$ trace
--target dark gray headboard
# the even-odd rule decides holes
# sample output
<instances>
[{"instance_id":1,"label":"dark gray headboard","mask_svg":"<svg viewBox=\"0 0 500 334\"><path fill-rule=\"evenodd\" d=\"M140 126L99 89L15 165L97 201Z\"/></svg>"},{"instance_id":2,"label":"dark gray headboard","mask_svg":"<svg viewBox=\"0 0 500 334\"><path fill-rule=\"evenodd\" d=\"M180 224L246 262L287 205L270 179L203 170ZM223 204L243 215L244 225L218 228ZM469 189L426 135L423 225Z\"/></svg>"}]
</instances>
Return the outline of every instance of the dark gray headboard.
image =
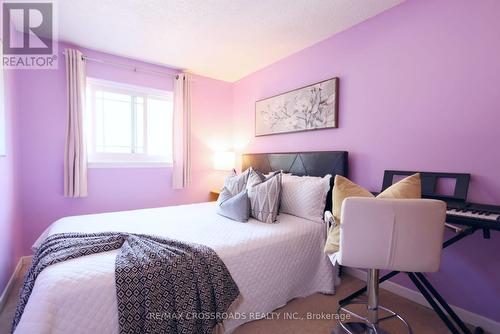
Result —
<instances>
[{"instance_id":1,"label":"dark gray headboard","mask_svg":"<svg viewBox=\"0 0 500 334\"><path fill-rule=\"evenodd\" d=\"M303 176L304 175L323 177L328 174L332 175L330 191L328 192L325 210L331 210L332 206L332 188L335 175L348 176L348 151L323 151L321 152L304 152L282 153L266 153L244 154L242 158L242 171L251 166L260 171L266 173L271 171L282 170L285 172Z\"/></svg>"}]
</instances>

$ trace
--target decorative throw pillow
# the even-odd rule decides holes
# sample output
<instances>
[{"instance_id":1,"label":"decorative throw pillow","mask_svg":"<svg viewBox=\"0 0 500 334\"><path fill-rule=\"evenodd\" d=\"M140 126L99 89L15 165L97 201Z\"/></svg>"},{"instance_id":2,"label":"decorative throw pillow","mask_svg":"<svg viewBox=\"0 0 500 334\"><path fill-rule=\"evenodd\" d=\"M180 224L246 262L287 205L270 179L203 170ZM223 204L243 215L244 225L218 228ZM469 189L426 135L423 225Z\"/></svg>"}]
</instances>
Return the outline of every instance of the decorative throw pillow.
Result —
<instances>
[{"instance_id":1,"label":"decorative throw pillow","mask_svg":"<svg viewBox=\"0 0 500 334\"><path fill-rule=\"evenodd\" d=\"M389 187L377 196L377 198L397 198L402 199L421 198L421 181L420 174L418 173L405 178L394 184Z\"/></svg>"},{"instance_id":2,"label":"decorative throw pillow","mask_svg":"<svg viewBox=\"0 0 500 334\"><path fill-rule=\"evenodd\" d=\"M265 176L260 172L250 167L249 170L250 168L246 185L246 189L248 189L252 187L257 184L264 182L266 180L266 176Z\"/></svg>"},{"instance_id":3,"label":"decorative throw pillow","mask_svg":"<svg viewBox=\"0 0 500 334\"><path fill-rule=\"evenodd\" d=\"M340 226L341 208L343 200L348 197L375 197L372 193L356 184L344 177L336 175L334 183L332 199L333 197L332 211L336 224L330 228L324 250L324 252L330 254L339 251L340 231ZM406 178L394 184L378 195L377 198L393 198L400 199L421 198L421 185L420 174L418 173Z\"/></svg>"},{"instance_id":4,"label":"decorative throw pillow","mask_svg":"<svg viewBox=\"0 0 500 334\"><path fill-rule=\"evenodd\" d=\"M217 202L218 207L217 212L218 214L236 221L245 222L249 219L250 207L250 203L248 195L246 189L234 196L225 186L220 193Z\"/></svg>"},{"instance_id":5,"label":"decorative throw pillow","mask_svg":"<svg viewBox=\"0 0 500 334\"><path fill-rule=\"evenodd\" d=\"M250 208L251 216L265 223L274 223L277 217L280 199L281 187L281 173L279 173L265 181L252 186L247 189L250 202Z\"/></svg>"},{"instance_id":6,"label":"decorative throw pillow","mask_svg":"<svg viewBox=\"0 0 500 334\"><path fill-rule=\"evenodd\" d=\"M282 175L291 175L291 173L286 173L282 170L275 170L277 171L272 171L262 175L264 176L264 177L268 179L269 178L279 173L282 173Z\"/></svg>"},{"instance_id":7,"label":"decorative throw pillow","mask_svg":"<svg viewBox=\"0 0 500 334\"><path fill-rule=\"evenodd\" d=\"M251 168L249 168L246 170L238 175L234 169L233 170L225 179L224 183L224 187L225 187L229 190L232 195L234 195L238 194L244 190L246 186L249 174L250 174Z\"/></svg>"},{"instance_id":8,"label":"decorative throw pillow","mask_svg":"<svg viewBox=\"0 0 500 334\"><path fill-rule=\"evenodd\" d=\"M285 173L282 177L282 183L281 204L280 211L286 213L320 223L323 223L323 216L325 208L327 194L330 188L330 183L331 175L327 175L323 177L297 176Z\"/></svg>"}]
</instances>

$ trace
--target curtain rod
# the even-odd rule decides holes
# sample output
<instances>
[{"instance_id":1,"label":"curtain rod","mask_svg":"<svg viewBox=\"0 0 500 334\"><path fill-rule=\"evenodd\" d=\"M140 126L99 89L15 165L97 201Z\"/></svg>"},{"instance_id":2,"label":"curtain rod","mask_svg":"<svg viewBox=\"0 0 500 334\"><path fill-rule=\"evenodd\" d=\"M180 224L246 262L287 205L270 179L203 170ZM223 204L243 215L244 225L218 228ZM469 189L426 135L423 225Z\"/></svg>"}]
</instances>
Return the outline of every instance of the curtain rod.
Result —
<instances>
[{"instance_id":1,"label":"curtain rod","mask_svg":"<svg viewBox=\"0 0 500 334\"><path fill-rule=\"evenodd\" d=\"M82 56L82 60L86 61L90 61L98 63L106 64L131 70L135 72L140 72L153 74L163 76L165 76L177 79L179 75L178 74L174 74L143 68L119 62L100 59L90 57L83 55ZM62 51L63 55L67 55L65 51Z\"/></svg>"}]
</instances>

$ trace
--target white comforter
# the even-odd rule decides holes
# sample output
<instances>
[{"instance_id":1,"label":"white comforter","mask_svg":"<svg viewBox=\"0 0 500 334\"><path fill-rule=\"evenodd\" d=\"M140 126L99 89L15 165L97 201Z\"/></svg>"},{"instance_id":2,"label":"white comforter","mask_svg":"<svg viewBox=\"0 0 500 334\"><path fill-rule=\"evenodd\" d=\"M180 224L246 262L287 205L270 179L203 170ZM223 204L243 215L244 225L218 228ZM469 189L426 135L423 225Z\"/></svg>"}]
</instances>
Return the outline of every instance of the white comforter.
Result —
<instances>
[{"instance_id":1,"label":"white comforter","mask_svg":"<svg viewBox=\"0 0 500 334\"><path fill-rule=\"evenodd\" d=\"M252 219L247 223L239 223L215 214L214 202L197 204L69 217L56 221L35 243L34 248L48 235L64 232L91 232L114 231L149 234L204 244L214 249L226 265L242 293L231 309L242 318L228 320L224 323L226 332L231 332L241 324L253 320L285 304L293 298L307 296L316 292L333 293L336 271L322 251L325 238L325 229L323 225L286 214L280 214L278 224L264 224ZM33 292L15 333L93 333L118 333L118 319L114 272L114 262L117 250L78 258L53 265L45 269L38 277Z\"/></svg>"}]
</instances>

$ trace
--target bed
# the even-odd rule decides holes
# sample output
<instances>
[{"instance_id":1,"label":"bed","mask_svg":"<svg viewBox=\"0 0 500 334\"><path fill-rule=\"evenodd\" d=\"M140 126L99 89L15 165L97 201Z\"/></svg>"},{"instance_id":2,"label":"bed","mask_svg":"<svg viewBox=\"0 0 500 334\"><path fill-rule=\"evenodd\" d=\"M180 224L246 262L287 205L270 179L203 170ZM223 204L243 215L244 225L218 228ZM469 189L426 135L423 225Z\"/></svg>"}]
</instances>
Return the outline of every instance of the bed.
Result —
<instances>
[{"instance_id":1,"label":"bed","mask_svg":"<svg viewBox=\"0 0 500 334\"><path fill-rule=\"evenodd\" d=\"M244 224L232 221L215 213L216 202L195 204L67 217L54 222L34 244L35 249L48 235L64 232L97 232L112 231L149 234L207 245L216 251L227 267L240 290L240 297L231 307L232 316L224 322L225 332L230 333L243 323L258 319L294 298L307 296L317 292L333 294L338 272L323 253L324 241L326 237L324 225L287 214L280 214L278 224L265 224L253 219ZM114 261L118 251L110 251L70 260L53 265L42 271L37 281L15 333L118 333L118 315L114 275ZM243 169L251 165L264 172L280 169L301 175L347 174L347 152L312 152L308 153L252 154L243 156ZM332 202L329 193L328 206Z\"/></svg>"}]
</instances>

